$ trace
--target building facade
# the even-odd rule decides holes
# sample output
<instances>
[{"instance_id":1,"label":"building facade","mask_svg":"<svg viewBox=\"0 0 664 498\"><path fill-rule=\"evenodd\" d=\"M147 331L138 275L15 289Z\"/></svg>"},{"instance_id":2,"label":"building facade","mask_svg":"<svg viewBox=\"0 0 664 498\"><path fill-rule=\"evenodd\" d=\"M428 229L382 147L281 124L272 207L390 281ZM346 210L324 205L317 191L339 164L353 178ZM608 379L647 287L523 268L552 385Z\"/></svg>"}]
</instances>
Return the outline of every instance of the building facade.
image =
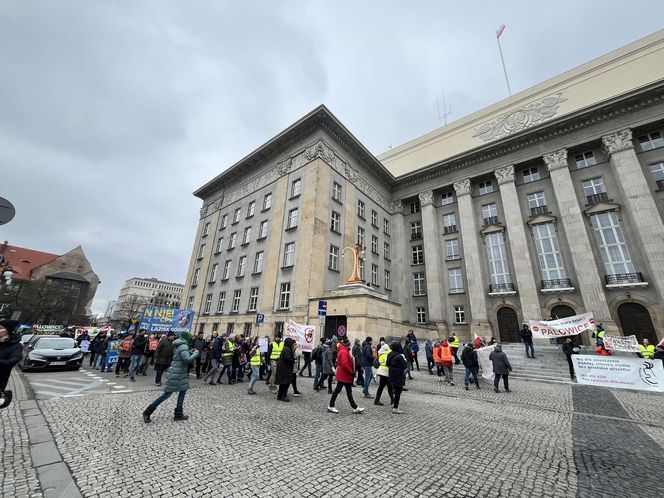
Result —
<instances>
[{"instance_id":1,"label":"building facade","mask_svg":"<svg viewBox=\"0 0 664 498\"><path fill-rule=\"evenodd\" d=\"M162 281L155 278L135 278L127 279L121 289L117 300L108 302L107 314L112 303L111 315L113 320L123 322L129 322L140 319L145 306L157 306L179 308L181 304L184 286L177 283Z\"/></svg>"},{"instance_id":2,"label":"building facade","mask_svg":"<svg viewBox=\"0 0 664 498\"><path fill-rule=\"evenodd\" d=\"M350 335L399 336L411 328L436 335L494 335L504 341L518 341L520 324L525 320L567 316L591 310L610 332L655 340L664 336L664 63L664 34L663 30L375 157L322 105L195 192L204 201L186 283L184 306L197 312L196 328L204 332L253 332L258 312L266 317L260 335L279 332L287 319L317 324L317 301L328 300L327 335L344 326ZM352 248L356 243L364 247L359 272L367 285L361 290L344 287L353 265Z\"/></svg>"}]
</instances>

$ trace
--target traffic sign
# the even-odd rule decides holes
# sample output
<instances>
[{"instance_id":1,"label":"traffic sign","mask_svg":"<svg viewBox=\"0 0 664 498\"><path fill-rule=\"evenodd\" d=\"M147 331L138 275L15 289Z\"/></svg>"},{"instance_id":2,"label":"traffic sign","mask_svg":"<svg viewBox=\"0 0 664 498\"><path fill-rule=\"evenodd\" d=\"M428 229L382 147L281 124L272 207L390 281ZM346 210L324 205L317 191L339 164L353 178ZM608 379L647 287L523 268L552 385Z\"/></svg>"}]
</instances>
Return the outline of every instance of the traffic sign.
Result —
<instances>
[{"instance_id":1,"label":"traffic sign","mask_svg":"<svg viewBox=\"0 0 664 498\"><path fill-rule=\"evenodd\" d=\"M340 337L344 337L346 334L346 327L343 325L339 325L338 330L337 328L338 336Z\"/></svg>"},{"instance_id":2,"label":"traffic sign","mask_svg":"<svg viewBox=\"0 0 664 498\"><path fill-rule=\"evenodd\" d=\"M265 319L265 315L260 313L256 315L256 324L258 325L260 325L264 324Z\"/></svg>"},{"instance_id":3,"label":"traffic sign","mask_svg":"<svg viewBox=\"0 0 664 498\"><path fill-rule=\"evenodd\" d=\"M327 301L320 300L318 303L318 315L321 316L326 316L327 310Z\"/></svg>"}]
</instances>

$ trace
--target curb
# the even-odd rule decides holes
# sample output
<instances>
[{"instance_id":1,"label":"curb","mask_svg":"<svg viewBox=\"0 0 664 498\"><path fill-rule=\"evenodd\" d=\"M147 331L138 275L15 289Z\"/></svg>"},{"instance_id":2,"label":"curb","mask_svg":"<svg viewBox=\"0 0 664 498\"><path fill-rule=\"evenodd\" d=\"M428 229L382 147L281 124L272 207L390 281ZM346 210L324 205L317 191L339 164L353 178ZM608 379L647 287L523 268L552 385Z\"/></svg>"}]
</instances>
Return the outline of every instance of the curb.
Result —
<instances>
[{"instance_id":1,"label":"curb","mask_svg":"<svg viewBox=\"0 0 664 498\"><path fill-rule=\"evenodd\" d=\"M74 480L70 470L64 461L46 420L35 399L17 401L25 423L30 443L29 447L30 455L40 483L44 497L53 498L65 497L70 498L83 497ZM29 398L34 396L24 380L22 374L14 375L14 381L22 384Z\"/></svg>"}]
</instances>

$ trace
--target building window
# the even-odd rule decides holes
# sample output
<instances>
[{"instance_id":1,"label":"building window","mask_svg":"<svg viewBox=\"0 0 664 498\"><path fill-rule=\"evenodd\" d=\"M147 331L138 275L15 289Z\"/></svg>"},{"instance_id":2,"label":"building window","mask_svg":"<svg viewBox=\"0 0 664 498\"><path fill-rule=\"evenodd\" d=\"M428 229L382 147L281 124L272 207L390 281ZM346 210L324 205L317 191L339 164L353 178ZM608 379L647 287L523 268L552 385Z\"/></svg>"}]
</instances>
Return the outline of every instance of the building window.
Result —
<instances>
[{"instance_id":1,"label":"building window","mask_svg":"<svg viewBox=\"0 0 664 498\"><path fill-rule=\"evenodd\" d=\"M245 273L246 263L246 256L241 256L239 260L239 263L237 272L236 276L239 277L243 277Z\"/></svg>"},{"instance_id":2,"label":"building window","mask_svg":"<svg viewBox=\"0 0 664 498\"><path fill-rule=\"evenodd\" d=\"M237 237L237 233L235 232L231 234L229 240L229 244L228 249L233 249L235 246Z\"/></svg>"},{"instance_id":3,"label":"building window","mask_svg":"<svg viewBox=\"0 0 664 498\"><path fill-rule=\"evenodd\" d=\"M528 204L532 215L533 216L540 214L547 214L548 212L545 195L542 191L527 195Z\"/></svg>"},{"instance_id":4,"label":"building window","mask_svg":"<svg viewBox=\"0 0 664 498\"><path fill-rule=\"evenodd\" d=\"M415 221L417 222L412 222L410 223L411 233L411 240L418 240L422 239L422 225L420 221Z\"/></svg>"},{"instance_id":5,"label":"building window","mask_svg":"<svg viewBox=\"0 0 664 498\"><path fill-rule=\"evenodd\" d=\"M445 244L446 246L446 260L455 260L460 259L459 244L457 239L447 240Z\"/></svg>"},{"instance_id":6,"label":"building window","mask_svg":"<svg viewBox=\"0 0 664 498\"><path fill-rule=\"evenodd\" d=\"M535 181L540 179L540 176L539 171L537 167L533 167L525 169L522 172L524 183L527 183Z\"/></svg>"},{"instance_id":7,"label":"building window","mask_svg":"<svg viewBox=\"0 0 664 498\"><path fill-rule=\"evenodd\" d=\"M454 213L452 213L443 215L443 228L444 234L454 233L457 232L456 221L456 217Z\"/></svg>"},{"instance_id":8,"label":"building window","mask_svg":"<svg viewBox=\"0 0 664 498\"><path fill-rule=\"evenodd\" d=\"M195 269L192 280L192 284L190 285L194 286L198 284L198 282L200 274L200 268L196 268L198 269Z\"/></svg>"},{"instance_id":9,"label":"building window","mask_svg":"<svg viewBox=\"0 0 664 498\"><path fill-rule=\"evenodd\" d=\"M220 225L220 230L226 228L227 226L228 215L227 214L223 214L225 215L222 215Z\"/></svg>"},{"instance_id":10,"label":"building window","mask_svg":"<svg viewBox=\"0 0 664 498\"><path fill-rule=\"evenodd\" d=\"M390 256L390 247L389 243L384 242L384 258L389 261L391 259Z\"/></svg>"},{"instance_id":11,"label":"building window","mask_svg":"<svg viewBox=\"0 0 664 498\"><path fill-rule=\"evenodd\" d=\"M414 296L421 296L426 295L425 273L421 272L413 273Z\"/></svg>"},{"instance_id":12,"label":"building window","mask_svg":"<svg viewBox=\"0 0 664 498\"><path fill-rule=\"evenodd\" d=\"M371 268L371 284L374 286L378 286L378 266L372 263Z\"/></svg>"},{"instance_id":13,"label":"building window","mask_svg":"<svg viewBox=\"0 0 664 498\"><path fill-rule=\"evenodd\" d=\"M561 254L559 248L555 228L553 223L547 223L545 224L539 224L532 227L534 239L538 254L543 280L558 280L565 279L566 277Z\"/></svg>"},{"instance_id":14,"label":"building window","mask_svg":"<svg viewBox=\"0 0 664 498\"><path fill-rule=\"evenodd\" d=\"M263 201L263 205L262 210L266 210L270 209L271 205L272 198L272 194L270 193L269 193L265 195Z\"/></svg>"},{"instance_id":15,"label":"building window","mask_svg":"<svg viewBox=\"0 0 664 498\"><path fill-rule=\"evenodd\" d=\"M449 285L450 293L463 293L464 291L462 275L462 270L458 268L454 269L448 269Z\"/></svg>"},{"instance_id":16,"label":"building window","mask_svg":"<svg viewBox=\"0 0 664 498\"><path fill-rule=\"evenodd\" d=\"M188 301L187 309L190 311L193 310L194 298L194 296L189 296Z\"/></svg>"},{"instance_id":17,"label":"building window","mask_svg":"<svg viewBox=\"0 0 664 498\"><path fill-rule=\"evenodd\" d=\"M464 324L466 323L465 316L465 311L463 306L454 306L454 315L455 323L458 324Z\"/></svg>"},{"instance_id":18,"label":"building window","mask_svg":"<svg viewBox=\"0 0 664 498\"><path fill-rule=\"evenodd\" d=\"M260 223L259 230L259 239L263 239L267 237L268 226L268 222L269 221L265 220Z\"/></svg>"},{"instance_id":19,"label":"building window","mask_svg":"<svg viewBox=\"0 0 664 498\"><path fill-rule=\"evenodd\" d=\"M328 262L328 268L332 270L338 271L339 253L339 247L333 246L335 245L330 245L329 257Z\"/></svg>"},{"instance_id":20,"label":"building window","mask_svg":"<svg viewBox=\"0 0 664 498\"><path fill-rule=\"evenodd\" d=\"M291 186L290 198L298 197L301 193L301 186L302 184L301 179L296 179L292 181Z\"/></svg>"},{"instance_id":21,"label":"building window","mask_svg":"<svg viewBox=\"0 0 664 498\"><path fill-rule=\"evenodd\" d=\"M575 155L575 161L577 169L581 169L592 166L597 164L597 162L593 152L592 151L588 151Z\"/></svg>"},{"instance_id":22,"label":"building window","mask_svg":"<svg viewBox=\"0 0 664 498\"><path fill-rule=\"evenodd\" d=\"M378 237L377 237L373 235L371 237L371 249L372 253L377 254L378 254Z\"/></svg>"},{"instance_id":23,"label":"building window","mask_svg":"<svg viewBox=\"0 0 664 498\"><path fill-rule=\"evenodd\" d=\"M244 230L243 234L242 243L243 245L249 243L251 236L252 227L246 227Z\"/></svg>"},{"instance_id":24,"label":"building window","mask_svg":"<svg viewBox=\"0 0 664 498\"><path fill-rule=\"evenodd\" d=\"M590 205L596 204L600 202L608 200L602 178L600 177L585 181L582 183L584 192L586 196L587 203Z\"/></svg>"},{"instance_id":25,"label":"building window","mask_svg":"<svg viewBox=\"0 0 664 498\"><path fill-rule=\"evenodd\" d=\"M388 219L383 219L383 233L389 236L390 234L390 223Z\"/></svg>"},{"instance_id":26,"label":"building window","mask_svg":"<svg viewBox=\"0 0 664 498\"><path fill-rule=\"evenodd\" d=\"M241 290L235 290L234 292L231 312L235 313L239 312L240 303L241 295Z\"/></svg>"},{"instance_id":27,"label":"building window","mask_svg":"<svg viewBox=\"0 0 664 498\"><path fill-rule=\"evenodd\" d=\"M384 273L384 286L386 290L390 290L391 288L391 274L389 270L385 270Z\"/></svg>"},{"instance_id":28,"label":"building window","mask_svg":"<svg viewBox=\"0 0 664 498\"><path fill-rule=\"evenodd\" d=\"M224 238L223 237L219 237L217 240L217 243L215 249L215 253L217 253L217 254L221 252Z\"/></svg>"},{"instance_id":29,"label":"building window","mask_svg":"<svg viewBox=\"0 0 664 498\"><path fill-rule=\"evenodd\" d=\"M339 183L335 182L333 182L333 184L332 199L338 202L342 202L342 187Z\"/></svg>"},{"instance_id":30,"label":"building window","mask_svg":"<svg viewBox=\"0 0 664 498\"><path fill-rule=\"evenodd\" d=\"M416 308L417 318L417 322L418 324L422 324L426 323L426 311L424 307L418 307Z\"/></svg>"},{"instance_id":31,"label":"building window","mask_svg":"<svg viewBox=\"0 0 664 498\"><path fill-rule=\"evenodd\" d=\"M485 236L485 242L487 250L491 280L491 284L501 286L499 285L511 284L511 279L509 271L503 236L502 233L492 233Z\"/></svg>"},{"instance_id":32,"label":"building window","mask_svg":"<svg viewBox=\"0 0 664 498\"><path fill-rule=\"evenodd\" d=\"M607 273L612 275L619 274L634 273L634 267L631 261L631 257L615 212L606 212L591 216L591 221L602 257L603 262Z\"/></svg>"},{"instance_id":33,"label":"building window","mask_svg":"<svg viewBox=\"0 0 664 498\"><path fill-rule=\"evenodd\" d=\"M661 163L651 164L649 167L652 174L656 183L656 186L658 190L664 189L664 162L659 162Z\"/></svg>"},{"instance_id":34,"label":"building window","mask_svg":"<svg viewBox=\"0 0 664 498\"><path fill-rule=\"evenodd\" d=\"M493 187L491 179L486 181L478 183L479 191L479 195L483 195L494 192L493 191Z\"/></svg>"},{"instance_id":35,"label":"building window","mask_svg":"<svg viewBox=\"0 0 664 498\"><path fill-rule=\"evenodd\" d=\"M446 192L441 195L441 203L442 205L446 205L453 204L454 202L454 193L450 191L451 192Z\"/></svg>"},{"instance_id":36,"label":"building window","mask_svg":"<svg viewBox=\"0 0 664 498\"><path fill-rule=\"evenodd\" d=\"M203 232L202 236L204 237L208 235L209 234L210 226L210 222L206 222L204 226Z\"/></svg>"},{"instance_id":37,"label":"building window","mask_svg":"<svg viewBox=\"0 0 664 498\"><path fill-rule=\"evenodd\" d=\"M226 260L224 264L224 266L221 279L224 280L228 280L230 273L231 264L232 260Z\"/></svg>"},{"instance_id":38,"label":"building window","mask_svg":"<svg viewBox=\"0 0 664 498\"><path fill-rule=\"evenodd\" d=\"M235 224L239 222L240 220L241 212L241 208L237 208L234 212L232 225L233 224Z\"/></svg>"},{"instance_id":39,"label":"building window","mask_svg":"<svg viewBox=\"0 0 664 498\"><path fill-rule=\"evenodd\" d=\"M491 204L483 205L482 208L482 213L484 225L498 224L497 208L496 203Z\"/></svg>"},{"instance_id":40,"label":"building window","mask_svg":"<svg viewBox=\"0 0 664 498\"><path fill-rule=\"evenodd\" d=\"M236 325L232 322L231 322L227 324L226 333L228 335L232 335L234 331L234 325Z\"/></svg>"},{"instance_id":41,"label":"building window","mask_svg":"<svg viewBox=\"0 0 664 498\"><path fill-rule=\"evenodd\" d=\"M357 230L356 243L364 247L365 243L365 230L361 227L357 227Z\"/></svg>"},{"instance_id":42,"label":"building window","mask_svg":"<svg viewBox=\"0 0 664 498\"><path fill-rule=\"evenodd\" d=\"M296 243L293 242L285 244L283 264L283 267L290 267L294 265L295 248L295 244Z\"/></svg>"},{"instance_id":43,"label":"building window","mask_svg":"<svg viewBox=\"0 0 664 498\"><path fill-rule=\"evenodd\" d=\"M255 287L250 289L249 306L248 311L256 311L257 307L257 304L259 288Z\"/></svg>"},{"instance_id":44,"label":"building window","mask_svg":"<svg viewBox=\"0 0 664 498\"><path fill-rule=\"evenodd\" d=\"M415 265L423 264L424 263L423 252L423 246L421 245L418 245L411 247L412 255L412 264Z\"/></svg>"},{"instance_id":45,"label":"building window","mask_svg":"<svg viewBox=\"0 0 664 498\"><path fill-rule=\"evenodd\" d=\"M358 269L359 277L363 280L365 280L365 271L364 273L365 266L365 262L363 258L358 258Z\"/></svg>"},{"instance_id":46,"label":"building window","mask_svg":"<svg viewBox=\"0 0 664 498\"><path fill-rule=\"evenodd\" d=\"M421 207L419 201L414 201L410 203L410 214L415 214L419 212L420 212Z\"/></svg>"},{"instance_id":47,"label":"building window","mask_svg":"<svg viewBox=\"0 0 664 498\"><path fill-rule=\"evenodd\" d=\"M275 321L274 331L275 335L281 336L283 335L284 327L284 322L282 321L277 321L276 323Z\"/></svg>"},{"instance_id":48,"label":"building window","mask_svg":"<svg viewBox=\"0 0 664 498\"><path fill-rule=\"evenodd\" d=\"M331 231L338 233L340 233L340 214L336 212L333 211L331 214L331 223L330 227Z\"/></svg>"},{"instance_id":49,"label":"building window","mask_svg":"<svg viewBox=\"0 0 664 498\"><path fill-rule=\"evenodd\" d=\"M357 216L362 219L365 219L365 204L363 201L359 200L358 199L357 210Z\"/></svg>"},{"instance_id":50,"label":"building window","mask_svg":"<svg viewBox=\"0 0 664 498\"><path fill-rule=\"evenodd\" d=\"M203 314L209 314L210 312L212 300L213 295L211 293L207 293L204 305Z\"/></svg>"},{"instance_id":51,"label":"building window","mask_svg":"<svg viewBox=\"0 0 664 498\"><path fill-rule=\"evenodd\" d=\"M200 246L198 255L198 259L202 259L203 258L206 245L206 243L202 243Z\"/></svg>"},{"instance_id":52,"label":"building window","mask_svg":"<svg viewBox=\"0 0 664 498\"><path fill-rule=\"evenodd\" d=\"M218 268L218 264L215 263L212 267L210 275L210 283L214 283L216 280Z\"/></svg>"},{"instance_id":53,"label":"building window","mask_svg":"<svg viewBox=\"0 0 664 498\"><path fill-rule=\"evenodd\" d=\"M252 327L252 323L250 322L246 322L245 324L244 322L243 335L246 337L250 337L251 335Z\"/></svg>"},{"instance_id":54,"label":"building window","mask_svg":"<svg viewBox=\"0 0 664 498\"><path fill-rule=\"evenodd\" d=\"M659 132L651 132L638 138L641 148L644 151L650 150L664 146L664 139Z\"/></svg>"},{"instance_id":55,"label":"building window","mask_svg":"<svg viewBox=\"0 0 664 498\"><path fill-rule=\"evenodd\" d=\"M279 309L285 309L289 308L290 304L291 283L282 283L280 288L279 305Z\"/></svg>"},{"instance_id":56,"label":"building window","mask_svg":"<svg viewBox=\"0 0 664 498\"><path fill-rule=\"evenodd\" d=\"M298 223L298 210L296 207L295 209L289 210L288 215L287 225L287 229L291 229L297 227Z\"/></svg>"},{"instance_id":57,"label":"building window","mask_svg":"<svg viewBox=\"0 0 664 498\"><path fill-rule=\"evenodd\" d=\"M264 253L265 252L261 251L255 254L255 259L253 271L254 274L258 274L262 272L263 266L264 257Z\"/></svg>"},{"instance_id":58,"label":"building window","mask_svg":"<svg viewBox=\"0 0 664 498\"><path fill-rule=\"evenodd\" d=\"M224 312L223 311L225 304L226 297L226 293L227 292L223 291L219 294L217 310L216 312L220 314Z\"/></svg>"},{"instance_id":59,"label":"building window","mask_svg":"<svg viewBox=\"0 0 664 498\"><path fill-rule=\"evenodd\" d=\"M372 227L378 228L377 221L377 212L374 210L372 210L371 213L371 223Z\"/></svg>"},{"instance_id":60,"label":"building window","mask_svg":"<svg viewBox=\"0 0 664 498\"><path fill-rule=\"evenodd\" d=\"M247 211L247 218L254 216L255 208L255 201L251 201L248 206Z\"/></svg>"}]
</instances>

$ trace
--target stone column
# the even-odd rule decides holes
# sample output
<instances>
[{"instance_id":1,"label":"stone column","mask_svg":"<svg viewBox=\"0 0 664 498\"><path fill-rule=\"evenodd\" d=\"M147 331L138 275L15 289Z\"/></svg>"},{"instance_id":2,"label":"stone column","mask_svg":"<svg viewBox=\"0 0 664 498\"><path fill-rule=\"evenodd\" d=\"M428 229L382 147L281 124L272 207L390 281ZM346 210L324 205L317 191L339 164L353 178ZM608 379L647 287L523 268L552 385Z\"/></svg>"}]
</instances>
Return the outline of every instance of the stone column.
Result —
<instances>
[{"instance_id":1,"label":"stone column","mask_svg":"<svg viewBox=\"0 0 664 498\"><path fill-rule=\"evenodd\" d=\"M408 258L409 256L406 252L408 248L408 235L404 218L402 200L397 200L390 203L392 213L391 222L391 236L384 239L390 244L392 262L391 267L391 273L392 301L401 304L401 321L408 321L408 313L412 308L412 299L410 290L410 281L406 270L409 266Z\"/></svg>"},{"instance_id":2,"label":"stone column","mask_svg":"<svg viewBox=\"0 0 664 498\"><path fill-rule=\"evenodd\" d=\"M443 318L442 302L444 294L442 280L441 268L439 262L438 246L440 238L433 200L433 191L431 190L425 192L419 193L422 217L424 252L428 307L428 321L436 324L442 322Z\"/></svg>"},{"instance_id":3,"label":"stone column","mask_svg":"<svg viewBox=\"0 0 664 498\"><path fill-rule=\"evenodd\" d=\"M497 169L494 173L498 181L509 239L511 253L523 314L524 320L541 318L541 310L528 246L517 192L515 187L514 166L510 165L503 168Z\"/></svg>"},{"instance_id":4,"label":"stone column","mask_svg":"<svg viewBox=\"0 0 664 498\"><path fill-rule=\"evenodd\" d=\"M480 249L477 238L477 230L470 191L470 178L454 183L454 187L458 201L461 235L463 246L463 257L468 285L469 300L471 308L471 332L481 336L491 335L492 331L487 317L486 296L487 290L481 269L480 254Z\"/></svg>"},{"instance_id":5,"label":"stone column","mask_svg":"<svg viewBox=\"0 0 664 498\"><path fill-rule=\"evenodd\" d=\"M610 163L615 173L618 186L626 207L625 212L638 237L637 242L640 246L647 263L649 280L655 287L659 295L660 299L664 298L664 224L660 216L647 181L633 147L631 130L627 129L615 134L602 137L602 141L606 150L610 155Z\"/></svg>"},{"instance_id":6,"label":"stone column","mask_svg":"<svg viewBox=\"0 0 664 498\"><path fill-rule=\"evenodd\" d=\"M594 312L596 319L604 323L606 330L612 332L617 332L617 328L611 318L602 283L592 249L591 242L586 231L584 218L581 212L569 170L567 159L567 149L561 149L552 153L544 155L543 159L548 168L560 212L561 221L566 234L574 270L575 279L572 283L578 286L583 299L586 310Z\"/></svg>"}]
</instances>

